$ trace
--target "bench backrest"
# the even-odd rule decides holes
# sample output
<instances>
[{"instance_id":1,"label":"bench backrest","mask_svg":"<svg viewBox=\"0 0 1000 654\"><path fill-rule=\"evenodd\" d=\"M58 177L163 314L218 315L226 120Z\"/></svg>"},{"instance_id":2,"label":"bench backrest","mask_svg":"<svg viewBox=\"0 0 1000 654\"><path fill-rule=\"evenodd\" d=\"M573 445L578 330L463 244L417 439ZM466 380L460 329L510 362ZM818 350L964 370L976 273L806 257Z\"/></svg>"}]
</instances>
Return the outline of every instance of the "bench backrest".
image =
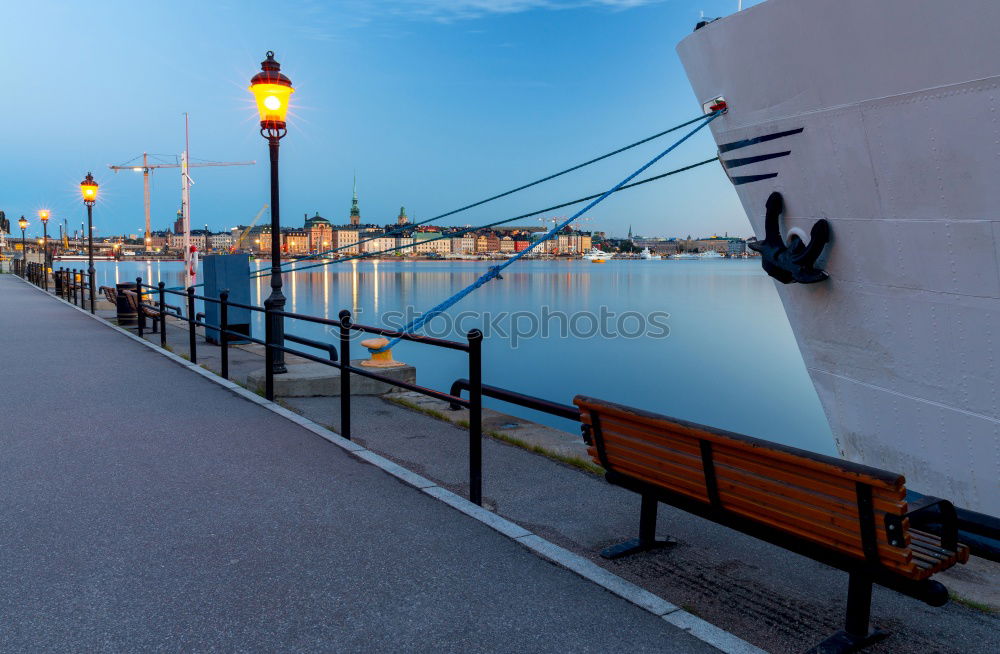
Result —
<instances>
[{"instance_id":1,"label":"bench backrest","mask_svg":"<svg viewBox=\"0 0 1000 654\"><path fill-rule=\"evenodd\" d=\"M579 395L573 401L581 410L582 422L590 427L591 439L589 451L595 462L609 471L635 479L836 550L851 557L873 560L908 576L923 577L930 567L914 560L910 544L903 476L759 439L699 425ZM886 514L900 517L902 535L890 534L899 546L892 545L885 523Z\"/></svg>"}]
</instances>

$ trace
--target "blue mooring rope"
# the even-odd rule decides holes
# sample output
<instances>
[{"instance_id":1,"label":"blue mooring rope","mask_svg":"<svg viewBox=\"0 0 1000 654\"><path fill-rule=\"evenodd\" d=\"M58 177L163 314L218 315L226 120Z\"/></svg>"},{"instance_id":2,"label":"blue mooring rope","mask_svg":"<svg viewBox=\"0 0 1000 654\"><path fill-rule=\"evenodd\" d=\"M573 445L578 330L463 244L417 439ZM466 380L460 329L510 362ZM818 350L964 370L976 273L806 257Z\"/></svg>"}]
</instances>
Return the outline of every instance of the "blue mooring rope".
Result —
<instances>
[{"instance_id":1,"label":"blue mooring rope","mask_svg":"<svg viewBox=\"0 0 1000 654\"><path fill-rule=\"evenodd\" d=\"M510 195L562 176L634 148L673 132L703 119L705 116L698 116L638 141L566 169L512 189L450 211L394 229L382 235L370 237L357 242L313 254L299 261L314 259L352 247L358 247L377 238L395 235L408 231L418 226L424 225ZM280 265L294 266L295 261Z\"/></svg>"},{"instance_id":2,"label":"blue mooring rope","mask_svg":"<svg viewBox=\"0 0 1000 654\"><path fill-rule=\"evenodd\" d=\"M489 267L488 271L471 284L412 321L400 331L411 335L430 320L440 314L489 281L496 278L503 279L500 275L502 271L527 254L541 243L552 238L561 230L639 175L679 146L721 114L721 110L709 115L696 127L633 173L574 214L551 229L539 239L501 264ZM402 337L395 337L384 346L376 350L370 350L373 354L387 351L400 341Z\"/></svg>"}]
</instances>

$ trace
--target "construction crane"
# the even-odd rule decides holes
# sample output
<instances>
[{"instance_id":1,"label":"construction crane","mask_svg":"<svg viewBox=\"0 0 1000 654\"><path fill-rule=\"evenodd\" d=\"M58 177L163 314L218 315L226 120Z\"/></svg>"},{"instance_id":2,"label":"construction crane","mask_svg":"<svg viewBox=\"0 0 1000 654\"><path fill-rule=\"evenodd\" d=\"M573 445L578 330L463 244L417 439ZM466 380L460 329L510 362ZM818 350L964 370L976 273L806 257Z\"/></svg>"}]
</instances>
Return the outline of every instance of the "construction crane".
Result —
<instances>
[{"instance_id":1,"label":"construction crane","mask_svg":"<svg viewBox=\"0 0 1000 654\"><path fill-rule=\"evenodd\" d=\"M261 217L268 208L269 205L265 204L262 208L256 215L245 230L240 234L231 248L231 252L237 252L240 248L244 240Z\"/></svg>"},{"instance_id":2,"label":"construction crane","mask_svg":"<svg viewBox=\"0 0 1000 654\"><path fill-rule=\"evenodd\" d=\"M154 163L149 163L149 154L144 152L142 156L142 165L130 165L130 162L122 165L109 165L110 169L116 172L123 170L129 170L143 173L144 183L145 234L144 242L147 248L151 239L150 198L150 175L153 170L161 168L181 168L183 163L164 163L160 162ZM186 167L210 167L244 165L255 165L255 161L247 162L210 162L186 163ZM154 157L161 156L153 154Z\"/></svg>"}]
</instances>

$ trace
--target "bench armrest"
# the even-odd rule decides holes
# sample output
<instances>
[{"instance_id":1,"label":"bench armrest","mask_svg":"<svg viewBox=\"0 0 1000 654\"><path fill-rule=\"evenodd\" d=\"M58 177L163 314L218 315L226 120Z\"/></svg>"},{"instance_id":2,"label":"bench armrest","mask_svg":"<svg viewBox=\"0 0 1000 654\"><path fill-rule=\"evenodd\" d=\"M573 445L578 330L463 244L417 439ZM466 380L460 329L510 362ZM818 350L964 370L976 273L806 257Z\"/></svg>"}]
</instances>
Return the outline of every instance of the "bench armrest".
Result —
<instances>
[{"instance_id":1,"label":"bench armrest","mask_svg":"<svg viewBox=\"0 0 1000 654\"><path fill-rule=\"evenodd\" d=\"M890 544L898 547L902 546L902 520L909 518L912 527L922 528L926 531L935 532L939 529L926 529L926 525L939 525L942 548L955 553L958 548L958 521L956 509L950 501L935 497L926 496L908 503L909 512L902 516L885 515L885 522L887 531L890 536Z\"/></svg>"}]
</instances>

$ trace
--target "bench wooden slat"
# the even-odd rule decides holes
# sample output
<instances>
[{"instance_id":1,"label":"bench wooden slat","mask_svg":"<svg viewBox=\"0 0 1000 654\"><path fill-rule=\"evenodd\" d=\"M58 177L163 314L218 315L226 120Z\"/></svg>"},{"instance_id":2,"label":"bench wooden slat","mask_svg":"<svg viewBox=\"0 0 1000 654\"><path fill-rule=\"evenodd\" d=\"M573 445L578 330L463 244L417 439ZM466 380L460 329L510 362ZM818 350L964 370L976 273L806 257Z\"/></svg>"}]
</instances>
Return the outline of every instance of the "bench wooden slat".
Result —
<instances>
[{"instance_id":1,"label":"bench wooden slat","mask_svg":"<svg viewBox=\"0 0 1000 654\"><path fill-rule=\"evenodd\" d=\"M940 547L940 539L909 528L904 478L897 474L737 434L689 423L610 403L579 396L573 400L581 410L581 421L592 427L594 443L587 450L599 465L607 464L608 471L712 505L713 510L723 510L839 552L839 554L871 563L870 554L884 567L912 580L921 580L967 556L967 548L952 553ZM859 508L859 487L871 490L870 524L863 526ZM884 520L891 515L903 532L891 534L899 546L892 546ZM703 456L708 456L716 495L710 496ZM871 553L866 554L864 531L874 534Z\"/></svg>"},{"instance_id":2,"label":"bench wooden slat","mask_svg":"<svg viewBox=\"0 0 1000 654\"><path fill-rule=\"evenodd\" d=\"M598 410L602 417L617 417L625 421L646 425L654 429L695 439L703 439L715 443L726 444L748 453L763 450L775 461L787 461L804 468L834 474L839 474L875 486L891 489L901 489L904 485L904 479L902 475L776 443L739 434L662 416L641 410L581 396L577 396L574 400L578 407Z\"/></svg>"}]
</instances>

